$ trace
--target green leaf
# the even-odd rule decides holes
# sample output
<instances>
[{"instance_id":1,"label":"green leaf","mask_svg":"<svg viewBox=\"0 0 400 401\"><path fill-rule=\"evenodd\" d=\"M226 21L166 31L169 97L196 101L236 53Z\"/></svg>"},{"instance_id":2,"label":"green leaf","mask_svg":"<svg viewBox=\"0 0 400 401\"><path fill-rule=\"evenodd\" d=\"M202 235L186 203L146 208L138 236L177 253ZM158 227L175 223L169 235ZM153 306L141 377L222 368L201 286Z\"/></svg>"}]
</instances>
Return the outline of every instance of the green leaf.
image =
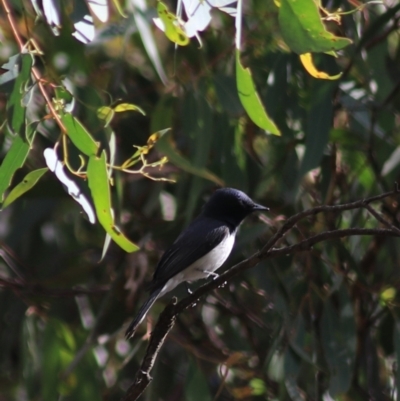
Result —
<instances>
[{"instance_id":1,"label":"green leaf","mask_svg":"<svg viewBox=\"0 0 400 401\"><path fill-rule=\"evenodd\" d=\"M251 120L259 127L272 134L280 136L281 135L279 130L275 124L267 114L256 89L250 70L242 66L240 60L240 54L239 50L236 50L236 79L239 97L243 106Z\"/></svg>"},{"instance_id":2,"label":"green leaf","mask_svg":"<svg viewBox=\"0 0 400 401\"><path fill-rule=\"evenodd\" d=\"M185 171L211 181L218 185L223 186L224 184L222 180L211 172L205 168L198 168L194 166L191 162L181 155L172 142L170 138L170 135L166 134L161 137L157 142L155 146L157 150L167 156L168 160L175 165Z\"/></svg>"},{"instance_id":3,"label":"green leaf","mask_svg":"<svg viewBox=\"0 0 400 401\"><path fill-rule=\"evenodd\" d=\"M139 247L128 239L124 235L114 223L114 219L111 204L109 181L106 162L106 154L104 149L100 157L92 156L89 159L87 171L88 183L94 203L98 220L105 230L119 246L127 252L133 252L139 249Z\"/></svg>"},{"instance_id":4,"label":"green leaf","mask_svg":"<svg viewBox=\"0 0 400 401\"><path fill-rule=\"evenodd\" d=\"M10 148L7 153L0 167L0 200L3 201L4 197L4 193L11 183L14 173L15 175L16 170L22 167L25 161L30 149L30 144L20 136L11 137L12 141L13 141Z\"/></svg>"},{"instance_id":5,"label":"green leaf","mask_svg":"<svg viewBox=\"0 0 400 401\"><path fill-rule=\"evenodd\" d=\"M20 136L23 138L25 137L26 127L25 114L26 108L23 103L24 96L27 91L26 87L29 80L33 62L33 58L30 53L20 54L13 68L18 68L19 73L16 79L11 93L7 103L7 125L11 134Z\"/></svg>"},{"instance_id":6,"label":"green leaf","mask_svg":"<svg viewBox=\"0 0 400 401\"><path fill-rule=\"evenodd\" d=\"M61 119L67 131L68 136L76 147L83 153L88 156L96 155L98 151L99 145L93 138L83 125L81 124L79 120L69 113L61 114Z\"/></svg>"},{"instance_id":7,"label":"green leaf","mask_svg":"<svg viewBox=\"0 0 400 401\"><path fill-rule=\"evenodd\" d=\"M48 170L48 168L42 168L29 172L24 178L18 185L13 188L6 198L2 206L3 209L9 205L25 193L31 189Z\"/></svg>"},{"instance_id":8,"label":"green leaf","mask_svg":"<svg viewBox=\"0 0 400 401\"><path fill-rule=\"evenodd\" d=\"M326 30L321 20L317 5L313 0L282 0L279 10L279 22L283 38L291 50L299 54L314 52L327 52L333 50L339 50L347 46L353 42L350 39L336 36Z\"/></svg>"}]
</instances>

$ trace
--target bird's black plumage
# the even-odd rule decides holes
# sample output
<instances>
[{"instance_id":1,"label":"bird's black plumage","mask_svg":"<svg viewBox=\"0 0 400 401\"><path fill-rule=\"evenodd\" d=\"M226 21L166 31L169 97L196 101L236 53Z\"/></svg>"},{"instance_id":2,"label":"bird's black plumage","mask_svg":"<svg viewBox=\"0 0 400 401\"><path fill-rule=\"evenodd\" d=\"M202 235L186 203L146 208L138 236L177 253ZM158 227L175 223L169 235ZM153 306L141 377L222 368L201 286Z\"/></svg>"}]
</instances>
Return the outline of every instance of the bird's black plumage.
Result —
<instances>
[{"instance_id":1,"label":"bird's black plumage","mask_svg":"<svg viewBox=\"0 0 400 401\"><path fill-rule=\"evenodd\" d=\"M182 232L173 244L163 255L158 264L149 287L150 291L164 285L167 281L187 267L194 261L199 259L205 255L218 245L231 231L224 222L214 219L201 217L199 216ZM202 230L206 225L207 231Z\"/></svg>"},{"instance_id":2,"label":"bird's black plumage","mask_svg":"<svg viewBox=\"0 0 400 401\"><path fill-rule=\"evenodd\" d=\"M212 275L220 267L230 254L238 227L245 217L255 211L268 210L267 207L257 204L241 191L230 188L224 188L216 191L205 205L201 213L180 235L172 245L163 255L158 264L149 287L151 292L149 297L127 329L126 338L133 336L134 332L158 297L171 290L184 281L192 281Z\"/></svg>"}]
</instances>

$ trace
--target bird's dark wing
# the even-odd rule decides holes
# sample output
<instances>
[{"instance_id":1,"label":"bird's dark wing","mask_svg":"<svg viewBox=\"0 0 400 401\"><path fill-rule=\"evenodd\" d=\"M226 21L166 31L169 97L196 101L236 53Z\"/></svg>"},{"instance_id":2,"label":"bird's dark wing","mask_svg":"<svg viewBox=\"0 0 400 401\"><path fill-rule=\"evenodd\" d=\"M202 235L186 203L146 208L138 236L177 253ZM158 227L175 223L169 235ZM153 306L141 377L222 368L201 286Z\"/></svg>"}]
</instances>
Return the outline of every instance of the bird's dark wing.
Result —
<instances>
[{"instance_id":1,"label":"bird's dark wing","mask_svg":"<svg viewBox=\"0 0 400 401\"><path fill-rule=\"evenodd\" d=\"M149 288L151 290L161 287L170 279L209 252L223 240L226 236L230 234L230 229L224 222L209 218L203 217L201 219L197 218L183 231L170 248L167 249L160 260L155 271L152 282L150 283Z\"/></svg>"}]
</instances>

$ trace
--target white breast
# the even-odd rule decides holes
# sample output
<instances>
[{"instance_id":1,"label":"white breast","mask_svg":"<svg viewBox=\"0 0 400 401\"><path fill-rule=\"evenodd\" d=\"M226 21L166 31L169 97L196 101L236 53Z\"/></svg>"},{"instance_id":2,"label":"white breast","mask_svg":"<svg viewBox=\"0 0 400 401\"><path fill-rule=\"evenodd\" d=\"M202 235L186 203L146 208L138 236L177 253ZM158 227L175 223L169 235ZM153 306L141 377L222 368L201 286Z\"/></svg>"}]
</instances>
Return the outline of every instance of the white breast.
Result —
<instances>
[{"instance_id":1,"label":"white breast","mask_svg":"<svg viewBox=\"0 0 400 401\"><path fill-rule=\"evenodd\" d=\"M206 278L211 274L208 272L213 272L221 267L230 254L234 244L235 238L235 234L228 236L218 245L205 255L199 259L187 268L170 279L165 285L160 294L160 296L172 290L179 284L185 281L194 281Z\"/></svg>"}]
</instances>

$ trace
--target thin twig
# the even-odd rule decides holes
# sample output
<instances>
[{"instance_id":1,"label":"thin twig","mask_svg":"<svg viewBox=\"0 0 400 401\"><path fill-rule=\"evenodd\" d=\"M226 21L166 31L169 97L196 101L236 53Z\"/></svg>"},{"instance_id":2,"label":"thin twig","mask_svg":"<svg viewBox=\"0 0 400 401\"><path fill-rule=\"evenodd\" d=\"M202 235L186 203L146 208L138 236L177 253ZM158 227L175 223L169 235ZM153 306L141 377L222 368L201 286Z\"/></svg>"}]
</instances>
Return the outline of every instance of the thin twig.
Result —
<instances>
[{"instance_id":1,"label":"thin twig","mask_svg":"<svg viewBox=\"0 0 400 401\"><path fill-rule=\"evenodd\" d=\"M53 117L56 121L60 128L63 133L66 133L67 131L63 123L55 110L51 100L49 97L43 84L43 81L40 73L35 66L32 69L32 73L36 80L40 91ZM13 17L11 11L11 9L7 1L8 0L1 0L4 9L16 42L17 42L21 52L27 47L23 42L19 33Z\"/></svg>"},{"instance_id":2,"label":"thin twig","mask_svg":"<svg viewBox=\"0 0 400 401\"><path fill-rule=\"evenodd\" d=\"M368 204L365 204L364 207L365 208L380 222L384 225L400 234L400 229L395 226L386 220L374 209Z\"/></svg>"}]
</instances>

